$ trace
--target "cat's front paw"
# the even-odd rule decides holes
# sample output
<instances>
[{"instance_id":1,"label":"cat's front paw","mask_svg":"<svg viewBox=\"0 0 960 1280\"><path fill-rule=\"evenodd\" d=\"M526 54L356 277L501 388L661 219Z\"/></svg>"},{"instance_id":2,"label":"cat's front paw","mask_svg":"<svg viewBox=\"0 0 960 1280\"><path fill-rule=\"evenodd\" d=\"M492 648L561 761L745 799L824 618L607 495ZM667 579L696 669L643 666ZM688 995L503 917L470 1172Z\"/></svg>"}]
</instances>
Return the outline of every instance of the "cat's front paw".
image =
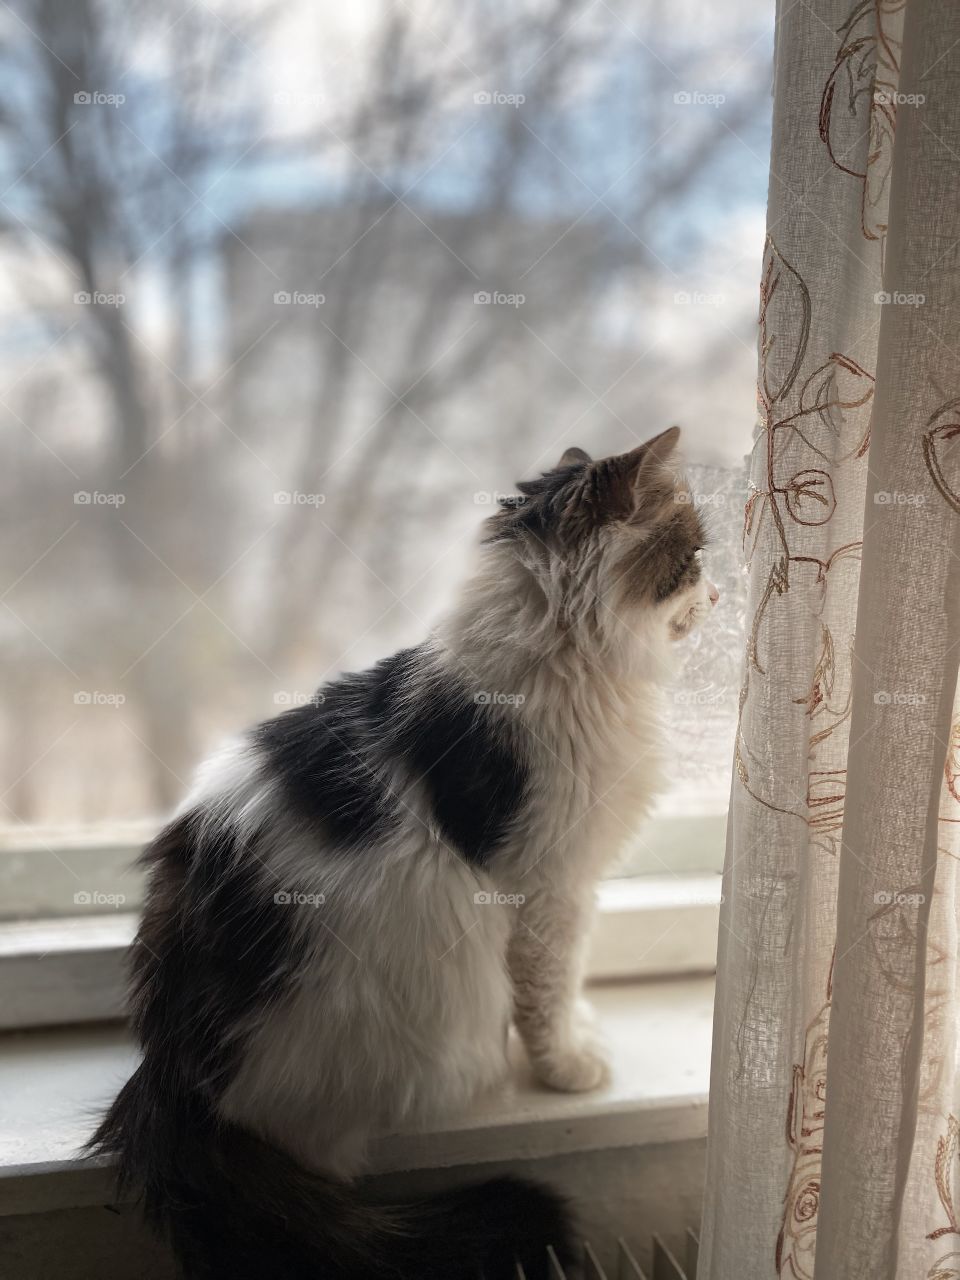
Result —
<instances>
[{"instance_id":1,"label":"cat's front paw","mask_svg":"<svg viewBox=\"0 0 960 1280\"><path fill-rule=\"evenodd\" d=\"M595 1089L608 1082L610 1077L610 1067L607 1057L598 1045L589 1042L570 1046L551 1054L540 1057L533 1064L536 1077L548 1087L565 1092L580 1092Z\"/></svg>"}]
</instances>

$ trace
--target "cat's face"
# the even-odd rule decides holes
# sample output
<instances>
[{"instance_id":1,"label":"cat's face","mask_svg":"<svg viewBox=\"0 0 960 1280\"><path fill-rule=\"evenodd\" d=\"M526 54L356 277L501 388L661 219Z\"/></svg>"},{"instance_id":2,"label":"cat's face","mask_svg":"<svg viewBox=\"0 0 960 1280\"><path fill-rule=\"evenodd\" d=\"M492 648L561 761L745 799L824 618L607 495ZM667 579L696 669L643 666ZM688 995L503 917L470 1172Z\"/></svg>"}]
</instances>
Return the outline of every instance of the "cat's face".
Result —
<instances>
[{"instance_id":1,"label":"cat's face","mask_svg":"<svg viewBox=\"0 0 960 1280\"><path fill-rule=\"evenodd\" d=\"M533 481L520 483L518 497L503 501L501 510L491 518L488 541L509 545L532 574L562 624L610 635L618 621L632 631L641 624L661 628L670 639L680 639L694 629L718 601L719 593L704 575L701 556L706 533L684 480L670 464L679 439L679 428L673 428L627 454L593 461L582 449L567 450L556 467Z\"/></svg>"}]
</instances>

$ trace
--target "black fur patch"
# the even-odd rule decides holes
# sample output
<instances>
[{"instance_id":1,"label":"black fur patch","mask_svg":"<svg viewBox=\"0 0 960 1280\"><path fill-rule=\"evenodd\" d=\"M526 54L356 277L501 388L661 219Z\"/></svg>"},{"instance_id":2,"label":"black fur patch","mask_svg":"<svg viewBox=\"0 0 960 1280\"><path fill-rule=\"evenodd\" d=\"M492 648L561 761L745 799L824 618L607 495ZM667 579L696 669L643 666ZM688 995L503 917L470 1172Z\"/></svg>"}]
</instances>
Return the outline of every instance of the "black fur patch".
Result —
<instances>
[{"instance_id":1,"label":"black fur patch","mask_svg":"<svg viewBox=\"0 0 960 1280\"><path fill-rule=\"evenodd\" d=\"M197 814L186 814L164 829L143 856L154 865L143 919L132 956L134 986L132 1005L133 1023L151 1071L177 1080L212 1103L229 1081L243 1043L245 1030L256 1014L280 994L299 964L303 953L293 926L293 914L273 902L271 882L260 872L253 849L243 849L230 827L201 828Z\"/></svg>"},{"instance_id":2,"label":"black fur patch","mask_svg":"<svg viewBox=\"0 0 960 1280\"><path fill-rule=\"evenodd\" d=\"M390 677L393 688L387 696L391 748L408 763L410 770L425 782L442 835L469 861L484 866L505 838L526 796L527 768L508 739L497 708L476 702L476 695L455 678L441 684L424 685L413 706L402 707L402 691L397 682L404 678L404 668L418 652L414 650L396 656L403 661Z\"/></svg>"},{"instance_id":3,"label":"black fur patch","mask_svg":"<svg viewBox=\"0 0 960 1280\"><path fill-rule=\"evenodd\" d=\"M389 789L394 762L425 785L441 835L467 860L482 866L501 843L525 795L527 770L506 737L498 708L476 704L474 693L456 678L439 679L423 671L424 650L417 648L398 652L367 671L343 677L320 690L317 700L258 726L253 739L264 752L286 800L296 812L319 824L330 838L343 848L364 848L388 837L404 817L400 799Z\"/></svg>"},{"instance_id":4,"label":"black fur patch","mask_svg":"<svg viewBox=\"0 0 960 1280\"><path fill-rule=\"evenodd\" d=\"M375 749L383 742L380 685L389 677L384 668L402 658L402 653L368 671L347 675L321 688L315 701L291 710L258 726L253 732L254 742L264 751L284 797L293 810L320 825L331 840L341 847L367 847L386 837L397 824L401 813Z\"/></svg>"}]
</instances>

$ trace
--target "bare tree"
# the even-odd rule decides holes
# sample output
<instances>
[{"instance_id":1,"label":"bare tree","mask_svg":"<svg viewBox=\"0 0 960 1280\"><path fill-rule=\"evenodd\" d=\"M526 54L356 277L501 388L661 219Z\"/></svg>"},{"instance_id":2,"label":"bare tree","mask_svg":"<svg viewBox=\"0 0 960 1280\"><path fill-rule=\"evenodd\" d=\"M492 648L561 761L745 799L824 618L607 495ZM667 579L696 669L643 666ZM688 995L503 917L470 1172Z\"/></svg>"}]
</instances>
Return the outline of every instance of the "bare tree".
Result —
<instances>
[{"instance_id":1,"label":"bare tree","mask_svg":"<svg viewBox=\"0 0 960 1280\"><path fill-rule=\"evenodd\" d=\"M258 0L195 6L187 0L12 0L0 52L0 248L17 292L16 325L3 331L0 359L14 376L0 403L17 443L0 487L19 540L0 553L12 590L0 643L25 658L17 715L57 680L61 701L35 718L31 760L58 736L62 698L80 685L126 691L129 756L87 730L77 776L117 772L134 781L132 807L168 808L212 727L256 714L264 696L337 662L350 640L372 626L392 644L384 614L405 575L419 574L462 526L464 500L512 472L549 464L565 430L628 441L661 391L608 320L615 289L637 306L697 239L697 221L680 215L703 202L718 167L741 164L740 137L763 131L765 45L707 49L701 33L665 23L657 5L629 18L583 0L491 6L472 0L424 15L386 1L364 28L352 56L350 90L295 108L292 129L275 102L285 83L267 51L293 11ZM676 94L704 82L707 55L739 69L724 111L677 112ZM17 784L7 801L22 818L43 813L43 766ZM123 499L101 512L73 506L78 489ZM274 489L323 496L322 508L273 503ZM321 306L276 305L275 295L294 290L325 297ZM731 338L702 354L706 377L727 362ZM11 731L7 755L15 778L24 742ZM328 50L311 50L321 90ZM513 297L515 302L476 304L475 294Z\"/></svg>"},{"instance_id":2,"label":"bare tree","mask_svg":"<svg viewBox=\"0 0 960 1280\"><path fill-rule=\"evenodd\" d=\"M171 584L180 577L190 590L202 591L218 558L210 544L230 536L222 516L206 520L202 539L185 516L216 504L217 492L210 482L214 460L202 447L200 381L189 338L203 325L190 290L224 228L203 195L221 172L252 159L260 127L248 101L230 91L248 69L250 46L270 14L261 6L238 31L229 30L204 7L88 0L21 0L0 51L0 65L7 90L0 114L0 152L7 181L0 230L9 257L29 250L35 271L22 279L31 320L42 320L51 341L60 338L102 393L103 415L95 430L96 445L68 449L93 489L123 495L125 515L100 527L104 563L123 617L81 617L108 649L136 704L155 803L165 809L182 788L178 776L192 756L190 702L195 658L176 631L156 645L170 620ZM170 337L159 352L145 333L146 289L163 295ZM90 644L75 633L62 642L75 655Z\"/></svg>"}]
</instances>

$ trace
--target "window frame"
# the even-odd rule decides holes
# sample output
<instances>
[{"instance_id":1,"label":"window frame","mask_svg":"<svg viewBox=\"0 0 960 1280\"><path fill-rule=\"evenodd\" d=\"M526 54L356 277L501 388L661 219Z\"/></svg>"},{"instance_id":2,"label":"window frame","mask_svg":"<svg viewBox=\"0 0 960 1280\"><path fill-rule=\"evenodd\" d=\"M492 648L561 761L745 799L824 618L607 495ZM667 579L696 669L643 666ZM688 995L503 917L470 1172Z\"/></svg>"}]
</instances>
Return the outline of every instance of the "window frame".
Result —
<instances>
[{"instance_id":1,"label":"window frame","mask_svg":"<svg viewBox=\"0 0 960 1280\"><path fill-rule=\"evenodd\" d=\"M138 911L117 909L82 915L50 915L0 922L0 1031L123 1019L125 1004L125 955L137 929ZM597 890L598 905L586 970L587 981L598 982L703 973L715 971L722 877L715 872L680 871L602 881ZM117 885L133 866L142 844L128 840L113 842L100 839L60 848L43 845L53 855L50 871L41 884L16 869L13 849L0 853L0 899L7 915L28 913L53 901L72 901L72 893L94 891L97 885ZM660 818L657 823L668 823L671 848L703 837L706 830L721 849L726 814L716 814L705 824L703 815Z\"/></svg>"}]
</instances>

